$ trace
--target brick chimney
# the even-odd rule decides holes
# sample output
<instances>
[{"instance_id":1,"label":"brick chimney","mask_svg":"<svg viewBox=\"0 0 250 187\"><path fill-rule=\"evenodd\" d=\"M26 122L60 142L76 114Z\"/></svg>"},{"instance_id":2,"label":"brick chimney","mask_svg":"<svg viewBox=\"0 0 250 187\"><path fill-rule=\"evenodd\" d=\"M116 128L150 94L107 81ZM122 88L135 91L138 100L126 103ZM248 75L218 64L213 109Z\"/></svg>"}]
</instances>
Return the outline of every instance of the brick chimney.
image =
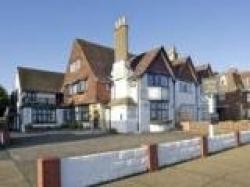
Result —
<instances>
[{"instance_id":1,"label":"brick chimney","mask_svg":"<svg viewBox=\"0 0 250 187\"><path fill-rule=\"evenodd\" d=\"M115 23L114 40L114 44L115 58L115 62L123 60L126 61L128 58L128 26L126 22L126 18L124 16L119 18L118 19Z\"/></svg>"}]
</instances>

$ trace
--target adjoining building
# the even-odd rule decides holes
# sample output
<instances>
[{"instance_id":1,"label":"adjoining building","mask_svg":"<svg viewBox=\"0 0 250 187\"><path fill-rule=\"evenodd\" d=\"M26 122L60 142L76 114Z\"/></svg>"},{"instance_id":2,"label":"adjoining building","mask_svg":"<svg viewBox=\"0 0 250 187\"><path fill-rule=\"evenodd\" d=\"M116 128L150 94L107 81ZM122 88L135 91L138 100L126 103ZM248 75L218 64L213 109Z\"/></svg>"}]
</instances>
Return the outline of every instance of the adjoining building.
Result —
<instances>
[{"instance_id":1,"label":"adjoining building","mask_svg":"<svg viewBox=\"0 0 250 187\"><path fill-rule=\"evenodd\" d=\"M28 126L39 127L53 127L59 125L63 123L63 109L61 109L61 105L63 101L63 96L61 92L61 88L63 84L64 73L52 72L34 69L22 67L18 67L15 78L16 106L16 113L14 127L12 128L24 131Z\"/></svg>"},{"instance_id":2,"label":"adjoining building","mask_svg":"<svg viewBox=\"0 0 250 187\"><path fill-rule=\"evenodd\" d=\"M236 68L232 68L227 71L223 73L218 74L212 78L209 78L205 81L215 84L211 87L205 87L206 92L213 92L215 102L214 103L215 109L218 114L220 120L233 120L250 119L250 72L239 72Z\"/></svg>"},{"instance_id":3,"label":"adjoining building","mask_svg":"<svg viewBox=\"0 0 250 187\"><path fill-rule=\"evenodd\" d=\"M132 132L149 132L162 131L174 128L177 123L182 120L201 120L208 107L206 101L201 99L203 96L201 85L203 77L209 77L212 73L211 67L205 71L198 69L194 65L190 56L186 57L182 57L174 50L168 52L161 46L139 54L133 54L129 52L128 27L124 16L115 23L114 36L114 48L108 47L81 39L76 39L73 43L69 61L65 73L58 73L26 68L18 68L16 77L17 107L16 123L18 128L23 130L28 126L40 127L61 125L64 123L69 123L76 121L85 127L109 129L111 128L123 133Z\"/></svg>"}]
</instances>

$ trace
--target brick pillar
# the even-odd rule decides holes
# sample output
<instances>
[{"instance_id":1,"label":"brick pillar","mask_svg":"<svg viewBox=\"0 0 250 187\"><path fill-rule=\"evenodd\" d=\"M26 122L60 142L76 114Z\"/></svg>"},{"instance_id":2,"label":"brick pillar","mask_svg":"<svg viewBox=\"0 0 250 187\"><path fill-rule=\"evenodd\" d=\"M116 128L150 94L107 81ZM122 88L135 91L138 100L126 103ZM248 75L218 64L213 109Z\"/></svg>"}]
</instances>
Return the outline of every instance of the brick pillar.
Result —
<instances>
[{"instance_id":1,"label":"brick pillar","mask_svg":"<svg viewBox=\"0 0 250 187\"><path fill-rule=\"evenodd\" d=\"M60 174L60 159L55 157L50 157L52 158L41 158L37 160L37 187L59 187L61 186L60 181L61 183Z\"/></svg>"},{"instance_id":2,"label":"brick pillar","mask_svg":"<svg viewBox=\"0 0 250 187\"><path fill-rule=\"evenodd\" d=\"M158 169L158 155L157 144L151 144L149 145L144 145L145 149L146 147L147 152L148 162L148 166L147 166L149 171L154 171Z\"/></svg>"},{"instance_id":3,"label":"brick pillar","mask_svg":"<svg viewBox=\"0 0 250 187\"><path fill-rule=\"evenodd\" d=\"M201 157L206 157L208 154L208 137L209 136L205 135L201 137Z\"/></svg>"},{"instance_id":4,"label":"brick pillar","mask_svg":"<svg viewBox=\"0 0 250 187\"><path fill-rule=\"evenodd\" d=\"M4 130L6 131L3 131L3 141L4 145L6 145L10 143L10 135L8 130Z\"/></svg>"},{"instance_id":5,"label":"brick pillar","mask_svg":"<svg viewBox=\"0 0 250 187\"><path fill-rule=\"evenodd\" d=\"M240 136L240 131L236 131L235 134L237 146L240 146L241 145Z\"/></svg>"}]
</instances>

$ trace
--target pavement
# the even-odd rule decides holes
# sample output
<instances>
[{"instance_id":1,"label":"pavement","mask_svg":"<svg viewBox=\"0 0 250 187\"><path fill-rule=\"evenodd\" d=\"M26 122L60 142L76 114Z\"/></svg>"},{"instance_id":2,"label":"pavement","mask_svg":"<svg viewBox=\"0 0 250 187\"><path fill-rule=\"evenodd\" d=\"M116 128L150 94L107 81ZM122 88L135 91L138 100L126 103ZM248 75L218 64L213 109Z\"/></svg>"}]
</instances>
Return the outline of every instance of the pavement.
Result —
<instances>
[{"instance_id":1,"label":"pavement","mask_svg":"<svg viewBox=\"0 0 250 187\"><path fill-rule=\"evenodd\" d=\"M181 131L176 131L152 134L110 134L98 131L91 132L77 131L61 131L59 132L48 132L28 134L12 134L12 144L6 149L0 149L0 187L10 187L14 186L23 187L32 187L36 186L36 162L37 158L45 156L57 156L61 158L71 156L77 156L100 152L133 148L138 147L144 144L154 143L167 142L191 138L195 136Z\"/></svg>"},{"instance_id":2,"label":"pavement","mask_svg":"<svg viewBox=\"0 0 250 187\"><path fill-rule=\"evenodd\" d=\"M158 171L150 173L143 174L128 178L104 185L102 186L119 187L128 187L126 186L135 187L190 187L250 187L250 145L246 145L238 148L233 149L213 155L203 159L199 159L178 164L170 167L164 168Z\"/></svg>"}]
</instances>

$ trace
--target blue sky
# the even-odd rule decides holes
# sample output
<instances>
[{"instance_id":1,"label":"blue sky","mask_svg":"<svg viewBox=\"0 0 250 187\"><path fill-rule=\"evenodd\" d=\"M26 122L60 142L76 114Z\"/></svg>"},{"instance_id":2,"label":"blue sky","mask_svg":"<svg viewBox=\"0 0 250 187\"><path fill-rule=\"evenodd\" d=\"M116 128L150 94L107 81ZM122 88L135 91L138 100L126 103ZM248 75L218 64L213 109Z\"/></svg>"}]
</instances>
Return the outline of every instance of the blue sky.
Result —
<instances>
[{"instance_id":1,"label":"blue sky","mask_svg":"<svg viewBox=\"0 0 250 187\"><path fill-rule=\"evenodd\" d=\"M9 91L13 88L14 76L17 66L26 66L58 71L64 71L67 63L72 43L75 38L82 38L111 46L113 42L113 31L114 23L118 16L124 15L128 18L129 27L130 51L139 52L161 45L168 47L175 45L179 51L185 55L191 55L196 62L205 63L210 62L215 70L222 71L231 66L237 67L242 70L250 69L250 10L250 1L246 0L211 0L207 1L199 0L157 0L138 1L132 0L66 0L62 1L58 0L42 0L44 1L32 0L19 1L17 0L1 0L0 6L0 84L3 84Z\"/></svg>"}]
</instances>

